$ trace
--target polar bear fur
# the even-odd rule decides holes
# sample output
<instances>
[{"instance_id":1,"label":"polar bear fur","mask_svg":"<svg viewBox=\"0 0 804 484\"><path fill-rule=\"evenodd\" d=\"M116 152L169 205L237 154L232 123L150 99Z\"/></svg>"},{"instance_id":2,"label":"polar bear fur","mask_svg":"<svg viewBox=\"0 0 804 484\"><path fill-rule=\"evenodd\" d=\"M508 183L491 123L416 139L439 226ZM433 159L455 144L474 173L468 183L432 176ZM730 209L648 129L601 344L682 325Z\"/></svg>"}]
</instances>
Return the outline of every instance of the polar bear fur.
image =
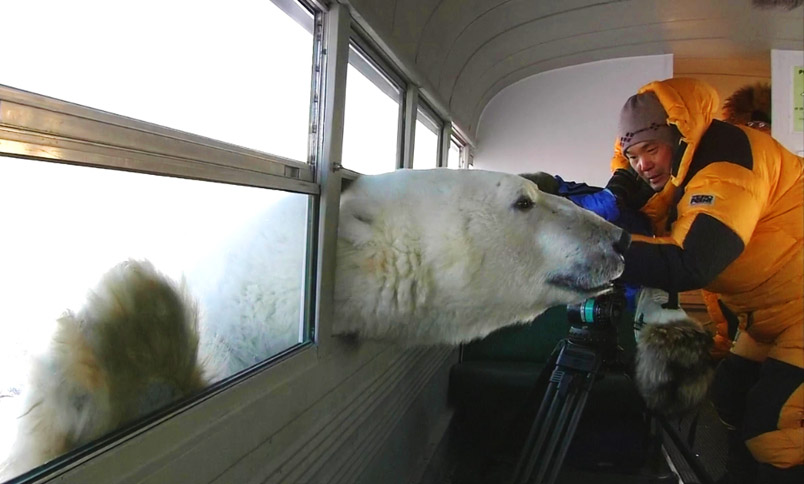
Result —
<instances>
[{"instance_id":1,"label":"polar bear fur","mask_svg":"<svg viewBox=\"0 0 804 484\"><path fill-rule=\"evenodd\" d=\"M483 171L403 171L359 178L342 194L337 246L334 333L411 344L455 344L479 338L503 326L530 320L551 306L571 303L602 293L623 270L621 230L564 199L540 192L535 184L519 176ZM62 316L48 353L35 363L9 466L0 475L10 477L94 439L171 402L199 391L208 383L248 367L299 341L299 326L304 274L287 260L302 260L307 246L300 230L281 230L306 218L307 202L301 197L287 199L251 225L210 267L190 272L187 286L164 277L147 261L125 261L105 275L79 311Z\"/></svg>"},{"instance_id":2,"label":"polar bear fur","mask_svg":"<svg viewBox=\"0 0 804 484\"><path fill-rule=\"evenodd\" d=\"M307 251L306 229L309 200L307 196L293 195L282 199L232 237L217 256L187 273L187 282L200 305L201 315L200 327L201 339L200 349L209 378L217 380L249 367L302 341L299 329L303 316L301 303L304 294L305 272L304 263Z\"/></svg>"},{"instance_id":3,"label":"polar bear fur","mask_svg":"<svg viewBox=\"0 0 804 484\"><path fill-rule=\"evenodd\" d=\"M578 301L602 292L623 271L623 257L614 249L623 231L564 199L540 192L535 184L519 176L483 171L436 170L400 172L358 179L342 196L339 229L335 297L336 333L357 333L360 337L390 339L416 344L459 343L479 338L503 326L532 319L549 307ZM517 208L517 202L530 203L530 208Z\"/></svg>"}]
</instances>

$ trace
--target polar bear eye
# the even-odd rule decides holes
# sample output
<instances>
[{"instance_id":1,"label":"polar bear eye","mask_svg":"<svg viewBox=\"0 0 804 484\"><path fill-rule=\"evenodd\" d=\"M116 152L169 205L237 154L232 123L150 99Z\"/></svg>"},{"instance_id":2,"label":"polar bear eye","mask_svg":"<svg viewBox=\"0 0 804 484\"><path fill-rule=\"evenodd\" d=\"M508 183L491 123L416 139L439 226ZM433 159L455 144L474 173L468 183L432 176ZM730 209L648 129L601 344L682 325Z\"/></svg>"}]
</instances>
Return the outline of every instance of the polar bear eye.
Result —
<instances>
[{"instance_id":1,"label":"polar bear eye","mask_svg":"<svg viewBox=\"0 0 804 484\"><path fill-rule=\"evenodd\" d=\"M534 205L533 200L526 196L521 196L515 201L514 207L519 210L523 211L531 209Z\"/></svg>"}]
</instances>

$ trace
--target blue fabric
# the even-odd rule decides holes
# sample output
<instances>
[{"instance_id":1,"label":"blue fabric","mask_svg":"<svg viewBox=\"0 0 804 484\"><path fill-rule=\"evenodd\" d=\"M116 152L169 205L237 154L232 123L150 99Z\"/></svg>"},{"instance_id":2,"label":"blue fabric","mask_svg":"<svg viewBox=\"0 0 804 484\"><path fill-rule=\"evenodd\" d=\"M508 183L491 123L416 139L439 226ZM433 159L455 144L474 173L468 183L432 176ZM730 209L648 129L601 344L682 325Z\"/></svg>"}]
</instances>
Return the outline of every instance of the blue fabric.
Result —
<instances>
[{"instance_id":1,"label":"blue fabric","mask_svg":"<svg viewBox=\"0 0 804 484\"><path fill-rule=\"evenodd\" d=\"M576 204L595 213L610 222L615 223L620 217L620 211L614 195L607 188L593 194L569 196L568 198Z\"/></svg>"},{"instance_id":2,"label":"blue fabric","mask_svg":"<svg viewBox=\"0 0 804 484\"><path fill-rule=\"evenodd\" d=\"M637 312L636 311L636 303L639 291L641 286L630 284L624 284L626 304L625 310L628 312L633 313Z\"/></svg>"},{"instance_id":3,"label":"blue fabric","mask_svg":"<svg viewBox=\"0 0 804 484\"><path fill-rule=\"evenodd\" d=\"M593 212L610 222L634 234L649 235L653 234L650 222L642 212L618 204L617 199L610 190L591 186L584 183L578 183L564 180L559 176L554 176L559 185L558 194L570 200L577 205Z\"/></svg>"},{"instance_id":4,"label":"blue fabric","mask_svg":"<svg viewBox=\"0 0 804 484\"><path fill-rule=\"evenodd\" d=\"M557 181L559 185L559 190L558 194L562 196L569 197L577 195L584 195L598 192L603 189L599 187L593 187L586 184L563 180L560 176L556 175L554 177Z\"/></svg>"},{"instance_id":5,"label":"blue fabric","mask_svg":"<svg viewBox=\"0 0 804 484\"><path fill-rule=\"evenodd\" d=\"M608 221L613 222L619 218L619 211L615 196L607 189L603 189L596 187L591 187L584 183L580 183L565 181L559 176L554 176L559 184L559 194L572 201L577 205L583 208L590 210Z\"/></svg>"},{"instance_id":6,"label":"blue fabric","mask_svg":"<svg viewBox=\"0 0 804 484\"><path fill-rule=\"evenodd\" d=\"M652 227L647 217L641 212L618 204L615 196L610 190L591 186L584 183L578 183L564 180L559 176L554 176L559 184L559 195L563 196L579 206L595 213L610 222L633 234L652 235ZM626 311L634 312L636 308L636 300L640 286L625 283Z\"/></svg>"}]
</instances>

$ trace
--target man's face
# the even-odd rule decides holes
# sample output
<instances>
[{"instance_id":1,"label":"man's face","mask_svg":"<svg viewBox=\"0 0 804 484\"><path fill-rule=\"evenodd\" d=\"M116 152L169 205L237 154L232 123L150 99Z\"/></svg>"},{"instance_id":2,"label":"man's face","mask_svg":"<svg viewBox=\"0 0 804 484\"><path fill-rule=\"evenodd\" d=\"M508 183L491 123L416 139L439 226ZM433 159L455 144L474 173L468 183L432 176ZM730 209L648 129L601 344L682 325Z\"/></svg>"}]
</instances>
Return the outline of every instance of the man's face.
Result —
<instances>
[{"instance_id":1,"label":"man's face","mask_svg":"<svg viewBox=\"0 0 804 484\"><path fill-rule=\"evenodd\" d=\"M650 184L654 191L661 191L670 178L673 158L673 149L669 144L656 140L649 140L637 143L629 147L625 154L631 166L637 173L640 177Z\"/></svg>"}]
</instances>

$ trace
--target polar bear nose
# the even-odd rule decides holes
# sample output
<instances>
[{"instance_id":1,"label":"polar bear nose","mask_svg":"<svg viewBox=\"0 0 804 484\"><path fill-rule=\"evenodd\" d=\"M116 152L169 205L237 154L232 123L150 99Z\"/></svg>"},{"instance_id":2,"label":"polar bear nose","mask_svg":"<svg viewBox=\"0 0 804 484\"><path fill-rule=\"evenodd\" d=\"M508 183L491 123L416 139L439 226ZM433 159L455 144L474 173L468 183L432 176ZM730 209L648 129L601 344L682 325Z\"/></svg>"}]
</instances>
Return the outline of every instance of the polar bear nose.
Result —
<instances>
[{"instance_id":1,"label":"polar bear nose","mask_svg":"<svg viewBox=\"0 0 804 484\"><path fill-rule=\"evenodd\" d=\"M619 239L613 244L613 247L618 254L624 255L626 251L629 247L631 242L631 238L630 233L624 230L621 230Z\"/></svg>"}]
</instances>

